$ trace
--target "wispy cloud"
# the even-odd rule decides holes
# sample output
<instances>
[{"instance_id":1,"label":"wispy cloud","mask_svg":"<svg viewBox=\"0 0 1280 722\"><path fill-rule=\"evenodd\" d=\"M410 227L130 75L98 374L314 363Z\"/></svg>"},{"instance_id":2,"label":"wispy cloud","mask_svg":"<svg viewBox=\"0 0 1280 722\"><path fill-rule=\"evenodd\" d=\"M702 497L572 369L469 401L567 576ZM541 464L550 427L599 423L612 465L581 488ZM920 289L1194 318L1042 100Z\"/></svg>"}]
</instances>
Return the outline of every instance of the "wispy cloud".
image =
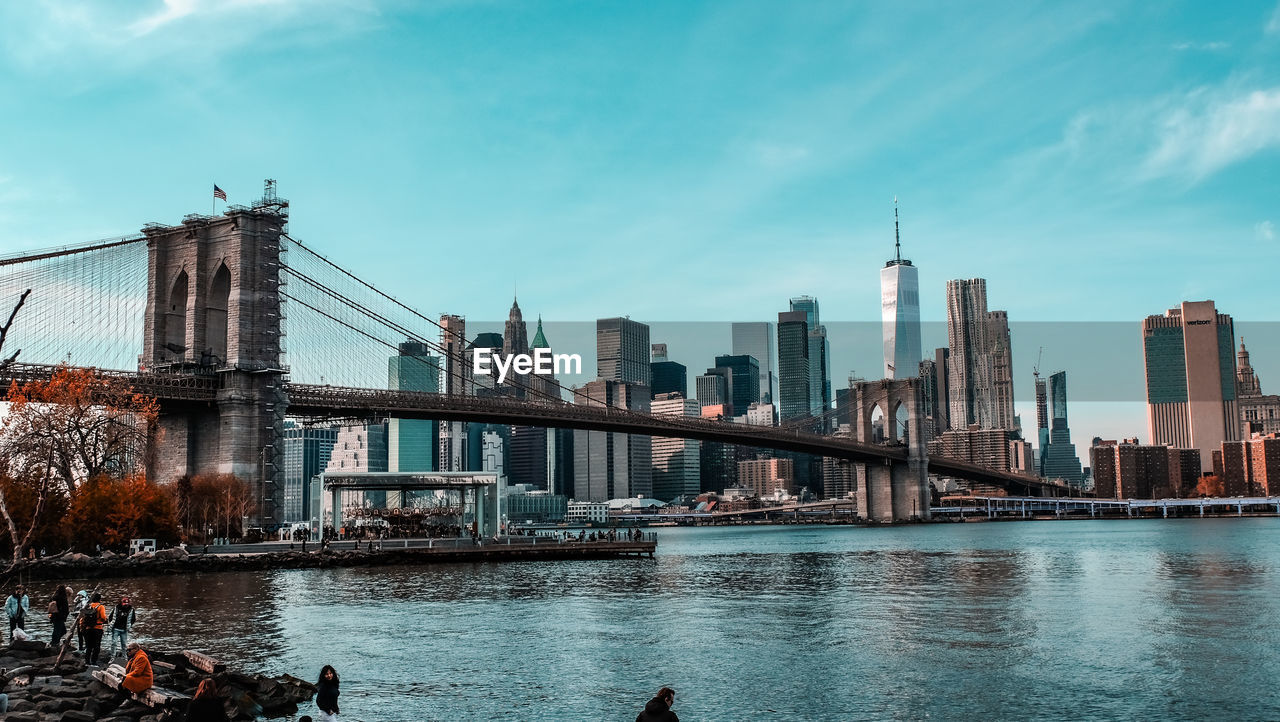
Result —
<instances>
[{"instance_id":1,"label":"wispy cloud","mask_svg":"<svg viewBox=\"0 0 1280 722\"><path fill-rule=\"evenodd\" d=\"M0 6L0 53L9 56L20 68L44 73L91 66L97 71L114 67L135 68L168 56L201 64L211 56L236 50L254 39L272 32L280 43L289 29L357 28L377 13L372 0L168 0L150 3L140 10L138 4L37 0Z\"/></svg>"},{"instance_id":2,"label":"wispy cloud","mask_svg":"<svg viewBox=\"0 0 1280 722\"><path fill-rule=\"evenodd\" d=\"M1182 42L1173 44L1171 48L1178 51L1214 51L1228 49L1231 43L1222 41L1213 41L1211 42Z\"/></svg>"},{"instance_id":3,"label":"wispy cloud","mask_svg":"<svg viewBox=\"0 0 1280 722\"><path fill-rule=\"evenodd\" d=\"M1275 35L1280 34L1280 4L1278 4L1272 13L1264 31L1267 35Z\"/></svg>"},{"instance_id":4,"label":"wispy cloud","mask_svg":"<svg viewBox=\"0 0 1280 722\"><path fill-rule=\"evenodd\" d=\"M1259 239L1267 241L1272 241L1276 238L1274 223L1269 220L1264 220L1254 225L1255 234Z\"/></svg>"},{"instance_id":5,"label":"wispy cloud","mask_svg":"<svg viewBox=\"0 0 1280 722\"><path fill-rule=\"evenodd\" d=\"M1280 87L1235 94L1231 94L1205 89L1194 91L1173 104L1157 117L1156 147L1146 158L1142 167L1143 175L1148 178L1173 176L1198 181L1224 168L1261 152L1280 147Z\"/></svg>"}]
</instances>

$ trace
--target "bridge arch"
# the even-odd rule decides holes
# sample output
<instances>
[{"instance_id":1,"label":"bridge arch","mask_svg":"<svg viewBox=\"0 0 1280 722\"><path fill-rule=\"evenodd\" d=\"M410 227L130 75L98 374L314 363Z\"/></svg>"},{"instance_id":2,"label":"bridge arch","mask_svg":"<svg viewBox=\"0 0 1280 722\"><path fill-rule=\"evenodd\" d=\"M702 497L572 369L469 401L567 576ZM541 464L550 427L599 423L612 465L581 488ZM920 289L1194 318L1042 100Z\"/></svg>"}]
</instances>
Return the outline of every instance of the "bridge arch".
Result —
<instances>
[{"instance_id":1,"label":"bridge arch","mask_svg":"<svg viewBox=\"0 0 1280 722\"><path fill-rule=\"evenodd\" d=\"M185 359L187 332L187 313L190 287L188 275L185 268L180 271L171 287L164 315L164 341L165 351L162 356L180 361Z\"/></svg>"},{"instance_id":2,"label":"bridge arch","mask_svg":"<svg viewBox=\"0 0 1280 722\"><path fill-rule=\"evenodd\" d=\"M209 363L221 366L226 364L228 345L228 313L231 285L231 274L224 260L213 275L206 301L205 322L208 359Z\"/></svg>"}]
</instances>

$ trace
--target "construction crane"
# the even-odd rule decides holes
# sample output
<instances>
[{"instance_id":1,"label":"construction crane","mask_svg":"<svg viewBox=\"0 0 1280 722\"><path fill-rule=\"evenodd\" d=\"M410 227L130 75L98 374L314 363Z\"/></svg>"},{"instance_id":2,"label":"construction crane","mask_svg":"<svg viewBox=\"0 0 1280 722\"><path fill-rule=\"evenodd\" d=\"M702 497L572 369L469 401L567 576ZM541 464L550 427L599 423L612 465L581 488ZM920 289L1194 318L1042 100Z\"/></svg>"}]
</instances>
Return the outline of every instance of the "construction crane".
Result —
<instances>
[{"instance_id":1,"label":"construction crane","mask_svg":"<svg viewBox=\"0 0 1280 722\"><path fill-rule=\"evenodd\" d=\"M1043 353L1043 346L1040 346L1038 354L1037 361L1033 368L1034 377L1038 380L1040 376L1039 368L1041 364Z\"/></svg>"}]
</instances>

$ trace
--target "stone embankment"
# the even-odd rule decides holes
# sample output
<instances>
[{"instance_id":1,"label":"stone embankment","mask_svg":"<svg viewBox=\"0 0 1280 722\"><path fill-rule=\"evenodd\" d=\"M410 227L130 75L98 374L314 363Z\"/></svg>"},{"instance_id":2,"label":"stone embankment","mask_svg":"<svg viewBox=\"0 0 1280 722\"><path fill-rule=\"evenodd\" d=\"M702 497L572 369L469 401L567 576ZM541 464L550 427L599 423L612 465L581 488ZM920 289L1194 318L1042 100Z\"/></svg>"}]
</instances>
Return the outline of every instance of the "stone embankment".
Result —
<instances>
[{"instance_id":1,"label":"stone embankment","mask_svg":"<svg viewBox=\"0 0 1280 722\"><path fill-rule=\"evenodd\" d=\"M87 667L79 654L69 654L57 665L58 650L39 641L18 641L0 651L0 665L9 701L8 712L2 718L7 722L180 722L200 680L214 678L229 719L242 720L290 715L316 694L314 685L290 676L268 677L234 671L203 654L187 651L175 654L146 649L152 664L155 688L136 695L117 688L124 669L114 664L102 669Z\"/></svg>"},{"instance_id":2,"label":"stone embankment","mask_svg":"<svg viewBox=\"0 0 1280 722\"><path fill-rule=\"evenodd\" d=\"M224 547L216 554L190 553L180 547L125 556L104 552L99 557L76 553L19 562L4 576L27 581L133 577L208 572L351 567L431 563L569 559L603 559L630 556L652 556L657 545L652 541L566 541L558 543L509 543L487 541L483 543L428 547L422 546L394 547L372 550L255 551L252 545L245 545L243 554L229 551Z\"/></svg>"}]
</instances>

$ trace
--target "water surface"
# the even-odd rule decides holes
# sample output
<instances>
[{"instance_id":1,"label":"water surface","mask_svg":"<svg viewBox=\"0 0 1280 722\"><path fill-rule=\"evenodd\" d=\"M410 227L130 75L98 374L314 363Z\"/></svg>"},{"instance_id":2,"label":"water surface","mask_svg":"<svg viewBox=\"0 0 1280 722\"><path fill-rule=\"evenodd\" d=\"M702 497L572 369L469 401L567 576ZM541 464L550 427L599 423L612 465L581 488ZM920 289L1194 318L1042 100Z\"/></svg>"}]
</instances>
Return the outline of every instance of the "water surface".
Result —
<instances>
[{"instance_id":1,"label":"water surface","mask_svg":"<svg viewBox=\"0 0 1280 722\"><path fill-rule=\"evenodd\" d=\"M801 526L662 529L658 558L242 573L105 581L104 594L130 593L140 607L138 635L166 648L194 647L253 669L314 678L323 663L333 663L341 673L343 719L373 721L509 719L631 720L658 686L674 686L680 719L1280 719L1280 519L1249 518L948 524L887 528Z\"/></svg>"}]
</instances>

